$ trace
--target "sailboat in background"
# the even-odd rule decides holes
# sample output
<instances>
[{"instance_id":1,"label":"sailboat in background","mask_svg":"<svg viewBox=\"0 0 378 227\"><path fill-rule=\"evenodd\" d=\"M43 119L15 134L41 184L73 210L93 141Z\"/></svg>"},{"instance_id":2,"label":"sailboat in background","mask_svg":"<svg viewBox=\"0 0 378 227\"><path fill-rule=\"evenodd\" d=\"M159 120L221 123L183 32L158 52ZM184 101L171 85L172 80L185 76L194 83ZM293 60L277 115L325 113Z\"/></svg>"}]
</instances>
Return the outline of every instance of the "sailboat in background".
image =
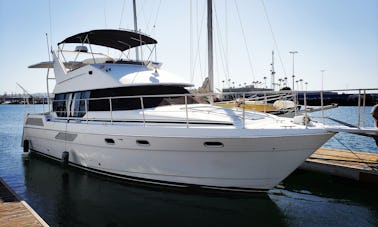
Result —
<instances>
[{"instance_id":1,"label":"sailboat in background","mask_svg":"<svg viewBox=\"0 0 378 227\"><path fill-rule=\"evenodd\" d=\"M278 115L283 115L293 117L299 107L294 100L295 100L295 94L291 91L274 92L274 78L275 74L274 65L274 51L272 51L272 64L271 62L272 85L273 89L257 89L252 85L246 88L232 89L234 88L223 89L221 97L230 96L234 96L233 100L227 101L219 101L215 102L215 105L227 108L235 108L256 111ZM212 35L213 31L212 24L212 1L208 1L208 41L208 78L206 78L207 85L206 87L209 92L214 92L213 83L213 46ZM232 90L241 90L238 92L232 92Z\"/></svg>"}]
</instances>

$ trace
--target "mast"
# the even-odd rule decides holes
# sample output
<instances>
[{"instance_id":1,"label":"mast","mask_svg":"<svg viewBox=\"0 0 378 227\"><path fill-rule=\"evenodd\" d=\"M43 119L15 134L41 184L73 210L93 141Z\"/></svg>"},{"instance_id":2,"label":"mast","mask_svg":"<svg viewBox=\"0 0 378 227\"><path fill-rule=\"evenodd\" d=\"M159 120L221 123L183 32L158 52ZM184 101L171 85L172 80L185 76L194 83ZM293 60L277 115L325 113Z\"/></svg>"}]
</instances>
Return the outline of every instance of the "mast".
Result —
<instances>
[{"instance_id":1,"label":"mast","mask_svg":"<svg viewBox=\"0 0 378 227\"><path fill-rule=\"evenodd\" d=\"M272 50L272 56L271 71L271 85L274 92L275 90L275 73L276 73L274 69L274 50Z\"/></svg>"},{"instance_id":2,"label":"mast","mask_svg":"<svg viewBox=\"0 0 378 227\"><path fill-rule=\"evenodd\" d=\"M213 92L213 68L213 41L212 14L212 0L207 0L207 21L208 41L208 70L209 88L209 92Z\"/></svg>"},{"instance_id":3,"label":"mast","mask_svg":"<svg viewBox=\"0 0 378 227\"><path fill-rule=\"evenodd\" d=\"M137 32L138 32L137 21L136 6L136 0L133 0L133 7L134 23L134 31ZM139 47L136 47L136 60L139 61Z\"/></svg>"}]
</instances>

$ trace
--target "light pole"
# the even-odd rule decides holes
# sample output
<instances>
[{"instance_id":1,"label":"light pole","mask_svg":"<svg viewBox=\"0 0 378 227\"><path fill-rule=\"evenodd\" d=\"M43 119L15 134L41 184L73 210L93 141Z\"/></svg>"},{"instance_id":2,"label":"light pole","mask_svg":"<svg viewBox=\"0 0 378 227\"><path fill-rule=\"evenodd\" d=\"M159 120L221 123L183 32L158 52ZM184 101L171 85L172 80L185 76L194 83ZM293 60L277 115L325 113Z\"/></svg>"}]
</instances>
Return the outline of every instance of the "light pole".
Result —
<instances>
[{"instance_id":1,"label":"light pole","mask_svg":"<svg viewBox=\"0 0 378 227\"><path fill-rule=\"evenodd\" d=\"M297 51L290 51L289 53L293 55L293 62L292 60L293 64L293 68L292 79L292 86L294 92L294 84L295 80L294 67L294 55L298 53Z\"/></svg>"},{"instance_id":2,"label":"light pole","mask_svg":"<svg viewBox=\"0 0 378 227\"><path fill-rule=\"evenodd\" d=\"M324 70L320 70L322 74L321 83L321 89L323 92L324 86L323 88L324 76L324 72L327 70L322 69Z\"/></svg>"},{"instance_id":3,"label":"light pole","mask_svg":"<svg viewBox=\"0 0 378 227\"><path fill-rule=\"evenodd\" d=\"M267 77L265 77L267 76L263 77L264 81L264 87L267 88Z\"/></svg>"},{"instance_id":4,"label":"light pole","mask_svg":"<svg viewBox=\"0 0 378 227\"><path fill-rule=\"evenodd\" d=\"M324 110L323 105L324 107L323 94L323 88L324 90L323 84L324 74L325 70L323 69L324 70L320 70L322 74L321 83L321 94L320 92L321 98L321 102L322 118L323 123L322 121L323 125L324 123Z\"/></svg>"}]
</instances>

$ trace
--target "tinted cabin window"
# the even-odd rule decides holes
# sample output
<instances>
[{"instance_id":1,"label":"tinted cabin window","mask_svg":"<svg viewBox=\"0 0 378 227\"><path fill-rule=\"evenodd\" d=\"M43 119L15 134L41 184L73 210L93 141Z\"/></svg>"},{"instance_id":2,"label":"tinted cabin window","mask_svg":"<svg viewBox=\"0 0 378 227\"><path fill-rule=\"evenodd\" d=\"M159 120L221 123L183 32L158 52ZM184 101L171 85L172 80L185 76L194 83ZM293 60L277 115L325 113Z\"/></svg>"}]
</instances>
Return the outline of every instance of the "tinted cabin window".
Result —
<instances>
[{"instance_id":1,"label":"tinted cabin window","mask_svg":"<svg viewBox=\"0 0 378 227\"><path fill-rule=\"evenodd\" d=\"M67 116L66 103L66 95L65 93L63 94L56 94L54 98L53 105L53 111L55 111L58 117L65 117Z\"/></svg>"},{"instance_id":2,"label":"tinted cabin window","mask_svg":"<svg viewBox=\"0 0 378 227\"><path fill-rule=\"evenodd\" d=\"M111 97L112 110L126 110L141 109L141 101L139 97L133 98L116 98L114 97L129 96L160 95L172 94L173 96L165 97L144 97L143 102L144 108L151 108L159 106L181 104L185 104L185 97L174 96L176 94L190 94L185 88L172 86L144 86L142 87L132 87L112 88L88 91L84 91L72 93L55 94L53 105L53 109L57 114L58 117L67 117L67 112L69 113L69 117L83 117L86 111L110 111L110 102L108 98ZM188 96L187 101L188 104L194 104L199 102L191 96ZM89 99L96 99L94 100L88 100Z\"/></svg>"},{"instance_id":3,"label":"tinted cabin window","mask_svg":"<svg viewBox=\"0 0 378 227\"><path fill-rule=\"evenodd\" d=\"M69 113L69 117L82 117L85 115L86 109L85 104L87 103L88 106L88 101L84 101L89 98L90 94L90 91L84 91L82 92L68 93L56 94L54 98L53 105L53 111L55 111L58 117L67 117L67 112Z\"/></svg>"},{"instance_id":4,"label":"tinted cabin window","mask_svg":"<svg viewBox=\"0 0 378 227\"><path fill-rule=\"evenodd\" d=\"M88 91L85 91L81 92L76 92L74 96L74 108L73 117L82 117L84 116L86 112L86 108L85 105L88 100L87 101L85 100L89 98L90 92Z\"/></svg>"},{"instance_id":5,"label":"tinted cabin window","mask_svg":"<svg viewBox=\"0 0 378 227\"><path fill-rule=\"evenodd\" d=\"M190 94L185 88L172 86L144 86L142 87L127 87L107 89L95 90L91 91L90 98L100 98L111 97L130 96L157 95L170 94ZM144 97L143 102L144 108L151 108L159 106L171 105L176 104L185 104L185 97L169 96L171 97ZM111 102L112 102L112 110L126 110L141 109L141 101L139 97L135 98L113 98ZM110 111L110 106L108 98L103 100L91 100L89 103L89 111ZM199 103L190 96L188 96L187 104Z\"/></svg>"}]
</instances>

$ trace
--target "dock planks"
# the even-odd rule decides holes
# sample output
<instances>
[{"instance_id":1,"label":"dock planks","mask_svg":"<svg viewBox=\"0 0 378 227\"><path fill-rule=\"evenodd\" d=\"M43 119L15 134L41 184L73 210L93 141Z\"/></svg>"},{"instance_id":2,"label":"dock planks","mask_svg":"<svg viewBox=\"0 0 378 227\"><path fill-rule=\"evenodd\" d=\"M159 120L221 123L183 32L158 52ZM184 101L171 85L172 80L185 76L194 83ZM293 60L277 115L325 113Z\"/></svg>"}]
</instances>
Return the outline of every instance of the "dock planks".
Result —
<instances>
[{"instance_id":1,"label":"dock planks","mask_svg":"<svg viewBox=\"0 0 378 227\"><path fill-rule=\"evenodd\" d=\"M20 200L20 199L6 183L0 177L0 227L17 226L39 227L44 226L42 227L48 226L40 216L25 202Z\"/></svg>"},{"instance_id":2,"label":"dock planks","mask_svg":"<svg viewBox=\"0 0 378 227\"><path fill-rule=\"evenodd\" d=\"M367 183L378 183L378 154L354 151L349 151L336 149L324 148L320 148L307 159L300 167L302 170L318 172L354 180Z\"/></svg>"}]
</instances>

